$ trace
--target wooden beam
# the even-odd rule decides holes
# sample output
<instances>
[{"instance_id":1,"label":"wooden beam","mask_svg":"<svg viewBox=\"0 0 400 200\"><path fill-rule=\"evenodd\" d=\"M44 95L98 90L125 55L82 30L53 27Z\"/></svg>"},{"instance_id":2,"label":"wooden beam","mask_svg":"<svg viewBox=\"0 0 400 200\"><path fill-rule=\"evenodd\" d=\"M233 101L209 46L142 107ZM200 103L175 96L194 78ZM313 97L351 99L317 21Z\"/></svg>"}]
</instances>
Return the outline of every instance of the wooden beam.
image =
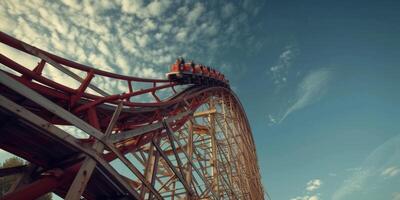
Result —
<instances>
[{"instance_id":1,"label":"wooden beam","mask_svg":"<svg viewBox=\"0 0 400 200\"><path fill-rule=\"evenodd\" d=\"M38 104L42 106L46 109L74 125L78 128L84 131L88 134L96 138L100 142L113 152L135 175L153 192L158 199L162 199L156 190L146 181L144 177L135 166L128 161L115 147L103 139L103 134L98 130L64 109L36 92L15 80L0 71L0 82L10 88L28 98Z\"/></svg>"},{"instance_id":2,"label":"wooden beam","mask_svg":"<svg viewBox=\"0 0 400 200\"><path fill-rule=\"evenodd\" d=\"M0 177L7 176L20 173L25 172L25 170L26 170L28 166L26 165L22 165L20 166L4 168L0 168Z\"/></svg>"},{"instance_id":3,"label":"wooden beam","mask_svg":"<svg viewBox=\"0 0 400 200\"><path fill-rule=\"evenodd\" d=\"M200 177L207 186L209 188L211 187L210 183L207 180L199 170L199 169L196 168L195 165L192 160L188 159L189 158L188 154L184 151L182 151L186 157L193 168ZM171 134L172 138L176 141L179 147L182 148L182 147L181 143L177 140L173 134ZM171 133L172 131L172 130L168 123L165 123L166 127L167 130L168 128ZM213 193L213 191L212 190L212 193L215 199L216 198L218 197ZM199 161L199 165L202 166L200 162ZM195 148L194 151L195 152L197 152Z\"/></svg>"},{"instance_id":4,"label":"wooden beam","mask_svg":"<svg viewBox=\"0 0 400 200\"><path fill-rule=\"evenodd\" d=\"M86 157L75 178L69 189L65 198L65 200L79 200L84 191L89 180L96 166L96 161L89 157ZM119 103L113 115L104 135L104 137L107 141L107 139L111 133L114 126L117 121L123 107L123 103ZM93 144L93 147L94 151L100 154L101 154L104 148L103 144L97 141Z\"/></svg>"},{"instance_id":5,"label":"wooden beam","mask_svg":"<svg viewBox=\"0 0 400 200\"><path fill-rule=\"evenodd\" d=\"M184 175L184 170L182 165L182 161L181 161L175 146L175 141L172 135L173 133L168 127L166 130L170 143L172 149L175 156L176 162L177 160L178 167L182 176L182 180L185 181L181 183L185 186L185 187L189 196L194 196L193 190L192 190L190 186L190 182L187 182L187 181ZM164 127L167 127L165 120L162 122L164 123Z\"/></svg>"},{"instance_id":6,"label":"wooden beam","mask_svg":"<svg viewBox=\"0 0 400 200\"><path fill-rule=\"evenodd\" d=\"M153 131L159 130L159 129L163 128L163 123L161 122L157 122L157 123L146 125L142 127L127 131L122 132L118 134L112 135L110 136L110 140L112 143L116 143L121 141L124 140L137 136ZM167 119L167 122L171 122L182 118L187 116L193 113L193 111L186 111L170 117Z\"/></svg>"},{"instance_id":7,"label":"wooden beam","mask_svg":"<svg viewBox=\"0 0 400 200\"><path fill-rule=\"evenodd\" d=\"M194 113L194 117L207 117L211 114L213 114L217 113L217 110L214 108L212 108L212 109L200 112L198 112Z\"/></svg>"},{"instance_id":8,"label":"wooden beam","mask_svg":"<svg viewBox=\"0 0 400 200\"><path fill-rule=\"evenodd\" d=\"M43 129L48 132L39 132L45 134L51 134L48 136L54 137L71 147L75 148L79 150L86 155L94 159L98 164L100 168L108 172L114 180L116 180L131 197L138 199L139 195L136 191L131 188L129 184L119 175L117 171L96 152L92 149L84 146L75 138L66 132L57 127L33 113L23 107L18 105L4 97L5 96L0 95L0 106L9 111L15 114L22 119L34 125ZM0 81L4 80L2 76L2 72L0 72ZM115 186L119 185L114 183ZM111 181L113 179L108 179ZM122 192L123 190L120 188Z\"/></svg>"}]
</instances>

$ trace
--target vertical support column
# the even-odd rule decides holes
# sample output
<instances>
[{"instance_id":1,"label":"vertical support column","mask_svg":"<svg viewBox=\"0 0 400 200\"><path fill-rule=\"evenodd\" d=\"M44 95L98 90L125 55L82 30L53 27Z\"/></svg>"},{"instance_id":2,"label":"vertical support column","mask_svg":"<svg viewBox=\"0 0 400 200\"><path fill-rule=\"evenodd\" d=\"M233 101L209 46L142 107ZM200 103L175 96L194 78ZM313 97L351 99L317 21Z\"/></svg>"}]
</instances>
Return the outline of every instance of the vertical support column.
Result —
<instances>
[{"instance_id":1,"label":"vertical support column","mask_svg":"<svg viewBox=\"0 0 400 200\"><path fill-rule=\"evenodd\" d=\"M191 163L193 155L193 122L191 118L188 122L189 124L188 131L187 148L186 150L187 154L187 158L188 160L186 166L186 180L190 185L192 182L192 168ZM190 197L185 198L188 199L190 199Z\"/></svg>"},{"instance_id":2,"label":"vertical support column","mask_svg":"<svg viewBox=\"0 0 400 200\"><path fill-rule=\"evenodd\" d=\"M79 171L69 189L66 197L64 198L67 200L79 200L84 191L93 171L96 165L96 162L92 159L88 157L86 157Z\"/></svg>"},{"instance_id":3,"label":"vertical support column","mask_svg":"<svg viewBox=\"0 0 400 200\"><path fill-rule=\"evenodd\" d=\"M210 131L209 131L211 139L212 159L212 170L213 184L212 189L216 194L218 198L220 198L219 185L219 179L218 156L217 152L218 152L217 146L217 142L215 126L216 124L215 119L215 115L214 113L210 113L208 118L209 118L210 127ZM213 98L210 98L209 106L209 110L211 110L215 109L215 103Z\"/></svg>"},{"instance_id":4,"label":"vertical support column","mask_svg":"<svg viewBox=\"0 0 400 200\"><path fill-rule=\"evenodd\" d=\"M176 185L176 180L174 180L173 185L171 186L173 186L171 194L171 200L174 200L175 199Z\"/></svg>"},{"instance_id":5,"label":"vertical support column","mask_svg":"<svg viewBox=\"0 0 400 200\"><path fill-rule=\"evenodd\" d=\"M179 144L179 140L177 139L175 139L175 137L173 134L172 130L169 126L167 122L164 120L163 122L166 129L167 135L169 139L171 148L172 148L175 158L176 159L179 171L173 172L176 174L183 185L185 187L187 195L190 196L194 195L194 192L192 191L190 182L187 182L184 175L185 175L181 159L180 160L179 154L177 150L175 145L175 141ZM171 163L171 169L173 170L174 167ZM163 158L167 161L169 159L167 158ZM160 153L162 152L160 151L159 151Z\"/></svg>"},{"instance_id":6,"label":"vertical support column","mask_svg":"<svg viewBox=\"0 0 400 200\"><path fill-rule=\"evenodd\" d=\"M67 200L79 200L84 191L93 171L96 165L96 162L92 159L90 157L86 157L69 189L67 194L65 198ZM88 111L88 115L89 121L91 125L98 129L100 128L95 108L90 108ZM99 150L103 148L102 144L96 141L94 145L93 146L94 149Z\"/></svg>"},{"instance_id":7,"label":"vertical support column","mask_svg":"<svg viewBox=\"0 0 400 200\"><path fill-rule=\"evenodd\" d=\"M145 179L152 184L153 188L154 186L154 182L156 174L158 158L158 152L154 150L154 146L153 143L148 144L150 145L149 149L148 158L146 165L145 174ZM143 185L142 184L140 196L142 200L143 198L144 200L146 192L148 192L148 191L145 185ZM148 199L150 199L152 195L150 193Z\"/></svg>"},{"instance_id":8,"label":"vertical support column","mask_svg":"<svg viewBox=\"0 0 400 200\"><path fill-rule=\"evenodd\" d=\"M158 167L159 159L160 155L158 151L155 151L154 155L155 159L154 157L154 162L153 166L152 175L150 181L151 185L154 187L155 186L156 176L157 172L158 174ZM150 194L149 199L151 200L155 197L154 196L153 194ZM157 145L159 144L159 140L158 139Z\"/></svg>"},{"instance_id":9,"label":"vertical support column","mask_svg":"<svg viewBox=\"0 0 400 200\"><path fill-rule=\"evenodd\" d=\"M230 184L231 188L233 192L232 192L231 196L235 196L236 199L236 194L234 194L233 177L232 169L234 165L234 162L232 162L233 157L232 146L230 140L231 139L230 135L228 131L228 121L226 111L226 103L224 95L222 92L221 97L221 104L223 119L224 128L225 134L225 138L228 146L227 161L228 162L230 166L227 173L228 175L228 180Z\"/></svg>"}]
</instances>

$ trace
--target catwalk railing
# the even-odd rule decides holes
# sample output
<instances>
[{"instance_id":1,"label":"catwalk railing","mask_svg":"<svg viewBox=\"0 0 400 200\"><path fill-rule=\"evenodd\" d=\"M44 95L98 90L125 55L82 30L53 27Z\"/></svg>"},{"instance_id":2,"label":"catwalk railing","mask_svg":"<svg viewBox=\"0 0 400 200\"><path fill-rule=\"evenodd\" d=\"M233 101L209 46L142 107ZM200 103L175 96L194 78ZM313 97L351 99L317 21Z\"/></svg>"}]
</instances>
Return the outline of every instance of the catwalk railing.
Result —
<instances>
[{"instance_id":1,"label":"catwalk railing","mask_svg":"<svg viewBox=\"0 0 400 200\"><path fill-rule=\"evenodd\" d=\"M182 85L166 80L148 79L119 75L83 65L49 53L27 44L1 32L0 37L1 42L14 52L18 52L18 60L14 55L0 54L1 69L0 74L0 118L3 123L0 127L0 148L27 160L30 164L22 166L0 170L0 176L18 174L18 179L2 199L35 199L47 193L52 192L66 199L242 199L264 199L264 191L261 183L254 142L248 120L239 100L229 88L210 85ZM30 66L21 63L35 59L38 65Z\"/></svg>"}]
</instances>

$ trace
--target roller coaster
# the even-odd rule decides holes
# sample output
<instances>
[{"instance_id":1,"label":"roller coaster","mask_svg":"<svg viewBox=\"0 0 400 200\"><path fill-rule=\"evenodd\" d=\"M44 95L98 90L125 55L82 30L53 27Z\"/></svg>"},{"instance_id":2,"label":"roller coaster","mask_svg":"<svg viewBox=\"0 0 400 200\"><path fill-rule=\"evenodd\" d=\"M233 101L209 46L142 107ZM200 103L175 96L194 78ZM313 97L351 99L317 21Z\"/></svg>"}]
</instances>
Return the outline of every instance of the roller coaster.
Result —
<instances>
[{"instance_id":1,"label":"roller coaster","mask_svg":"<svg viewBox=\"0 0 400 200\"><path fill-rule=\"evenodd\" d=\"M8 51L0 52L0 120L0 148L26 160L28 164L16 167L0 169L0 176L16 175L18 179L1 199L8 200L32 200L51 192L67 200L88 199L230 199L258 200L264 199L264 190L262 186L253 137L246 114L238 98L230 88L229 83L224 75L209 67L178 59L167 75L168 79L152 79L127 76L100 70L101 66L90 67L61 57L35 47L0 31L0 42L20 56L8 55ZM34 60L35 65L23 64L28 60ZM56 70L60 77L55 76Z\"/></svg>"},{"instance_id":2,"label":"roller coaster","mask_svg":"<svg viewBox=\"0 0 400 200\"><path fill-rule=\"evenodd\" d=\"M196 64L192 61L185 63L184 58L176 59L176 63L171 66L171 71L167 74L167 78L171 81L176 82L182 84L192 84L190 83L201 85L216 85L225 87L229 87L229 81L225 79L225 75L218 71L208 66L201 64Z\"/></svg>"}]
</instances>

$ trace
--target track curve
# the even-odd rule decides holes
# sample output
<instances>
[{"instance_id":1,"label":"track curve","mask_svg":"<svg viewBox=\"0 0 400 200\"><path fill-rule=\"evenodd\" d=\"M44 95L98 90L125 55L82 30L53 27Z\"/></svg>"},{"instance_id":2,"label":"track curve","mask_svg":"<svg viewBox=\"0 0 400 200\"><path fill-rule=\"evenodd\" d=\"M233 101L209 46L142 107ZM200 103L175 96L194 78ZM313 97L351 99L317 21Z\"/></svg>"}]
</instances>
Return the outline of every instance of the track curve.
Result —
<instances>
[{"instance_id":1,"label":"track curve","mask_svg":"<svg viewBox=\"0 0 400 200\"><path fill-rule=\"evenodd\" d=\"M11 48L20 51L23 56L36 59L38 63L34 68L21 65L17 60L7 55L0 54L1 71L0 76L1 105L0 118L8 122L1 127L0 148L21 157L30 162L21 175L21 180L3 199L34 199L48 192L53 192L66 199L78 199L82 196L86 199L181 199L264 199L264 194L260 178L254 141L246 114L238 98L231 89L225 87L197 85L179 85L168 80L139 78L121 75L100 70L71 61L39 49L0 32L0 41ZM51 78L50 68L54 68L69 80L62 82ZM123 88L104 88L104 80L114 83L125 83Z\"/></svg>"}]
</instances>

